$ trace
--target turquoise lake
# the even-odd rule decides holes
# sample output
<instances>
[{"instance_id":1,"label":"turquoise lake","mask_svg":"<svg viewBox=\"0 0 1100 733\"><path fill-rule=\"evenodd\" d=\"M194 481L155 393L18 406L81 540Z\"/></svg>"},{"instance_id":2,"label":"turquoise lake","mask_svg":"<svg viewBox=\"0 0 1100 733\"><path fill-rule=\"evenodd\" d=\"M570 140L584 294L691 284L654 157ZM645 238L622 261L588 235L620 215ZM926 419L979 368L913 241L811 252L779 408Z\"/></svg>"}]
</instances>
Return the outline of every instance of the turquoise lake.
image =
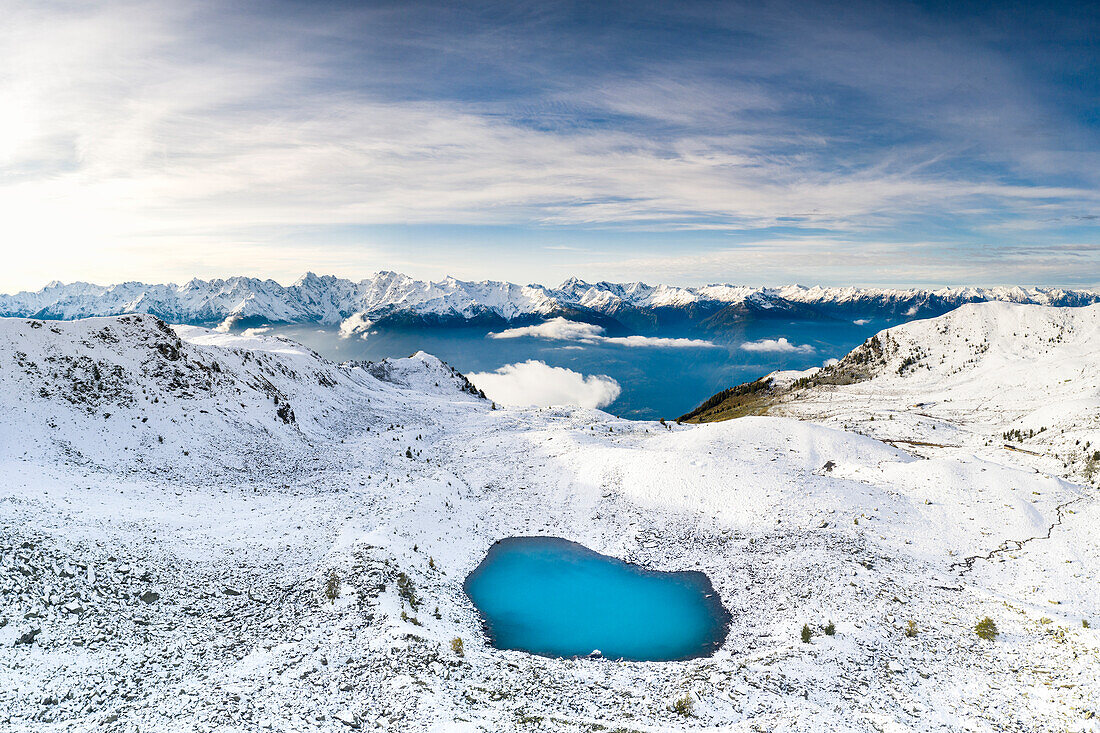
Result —
<instances>
[{"instance_id":1,"label":"turquoise lake","mask_svg":"<svg viewBox=\"0 0 1100 733\"><path fill-rule=\"evenodd\" d=\"M641 661L680 660L710 655L720 647L726 635L730 618L706 574L696 571L657 572L595 552L579 544L555 537L513 537L496 542L465 582L464 589L480 613L493 647L521 651L548 657L585 657L597 649L605 658Z\"/></svg>"}]
</instances>

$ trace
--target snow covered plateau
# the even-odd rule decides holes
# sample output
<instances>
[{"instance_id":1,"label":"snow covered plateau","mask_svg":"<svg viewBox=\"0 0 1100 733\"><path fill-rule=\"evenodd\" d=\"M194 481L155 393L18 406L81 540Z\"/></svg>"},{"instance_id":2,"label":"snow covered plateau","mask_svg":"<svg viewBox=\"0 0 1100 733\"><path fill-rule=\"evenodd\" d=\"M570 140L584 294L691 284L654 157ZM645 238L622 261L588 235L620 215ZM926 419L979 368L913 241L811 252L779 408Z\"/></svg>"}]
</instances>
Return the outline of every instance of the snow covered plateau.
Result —
<instances>
[{"instance_id":1,"label":"snow covered plateau","mask_svg":"<svg viewBox=\"0 0 1100 733\"><path fill-rule=\"evenodd\" d=\"M856 379L810 379L816 372L773 376L793 388L762 415L692 426L628 420L581 408L493 408L462 375L426 353L380 363L333 363L286 339L228 334L136 314L70 321L0 318L0 731L666 731L1100 731L1100 635L1100 549L1099 471L1091 455L1100 448L1100 308L980 303L887 330L840 362ZM724 646L712 657L662 663L546 658L490 648L461 582L496 539L551 534L655 569L705 571L733 618ZM1000 632L988 641L973 631L986 616Z\"/></svg>"}]
</instances>

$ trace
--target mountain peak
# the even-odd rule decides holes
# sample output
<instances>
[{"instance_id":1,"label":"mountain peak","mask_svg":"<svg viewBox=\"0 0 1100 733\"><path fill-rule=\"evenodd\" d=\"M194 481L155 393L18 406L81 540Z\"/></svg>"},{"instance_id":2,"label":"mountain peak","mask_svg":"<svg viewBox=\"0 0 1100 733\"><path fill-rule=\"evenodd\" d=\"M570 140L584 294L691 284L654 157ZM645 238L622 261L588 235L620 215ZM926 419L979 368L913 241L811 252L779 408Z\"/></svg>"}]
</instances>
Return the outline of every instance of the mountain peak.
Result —
<instances>
[{"instance_id":1,"label":"mountain peak","mask_svg":"<svg viewBox=\"0 0 1100 733\"><path fill-rule=\"evenodd\" d=\"M298 287L309 284L310 285L318 283L323 279L311 271L307 271L298 278L293 284L293 286Z\"/></svg>"}]
</instances>

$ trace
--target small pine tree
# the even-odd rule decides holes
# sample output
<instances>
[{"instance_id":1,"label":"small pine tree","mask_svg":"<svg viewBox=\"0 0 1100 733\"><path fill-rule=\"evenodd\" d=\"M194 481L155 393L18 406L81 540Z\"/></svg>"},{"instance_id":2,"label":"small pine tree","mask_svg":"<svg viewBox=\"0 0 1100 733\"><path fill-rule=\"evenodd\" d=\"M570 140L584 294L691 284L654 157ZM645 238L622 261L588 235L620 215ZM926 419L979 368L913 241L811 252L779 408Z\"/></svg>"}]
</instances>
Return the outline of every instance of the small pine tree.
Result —
<instances>
[{"instance_id":1,"label":"small pine tree","mask_svg":"<svg viewBox=\"0 0 1100 733\"><path fill-rule=\"evenodd\" d=\"M974 631L979 637L985 640L991 641L995 640L999 632L995 623L990 617L985 617L976 624Z\"/></svg>"},{"instance_id":2,"label":"small pine tree","mask_svg":"<svg viewBox=\"0 0 1100 733\"><path fill-rule=\"evenodd\" d=\"M451 649L457 656L462 657L464 656L464 651L463 640L459 637L455 637L451 642Z\"/></svg>"},{"instance_id":3,"label":"small pine tree","mask_svg":"<svg viewBox=\"0 0 1100 733\"><path fill-rule=\"evenodd\" d=\"M831 620L823 629L825 635L830 636L834 636L836 632L834 623Z\"/></svg>"},{"instance_id":4,"label":"small pine tree","mask_svg":"<svg viewBox=\"0 0 1100 733\"><path fill-rule=\"evenodd\" d=\"M1100 471L1100 451L1096 451L1092 455L1088 457L1084 469L1084 474L1088 480L1092 480Z\"/></svg>"},{"instance_id":5,"label":"small pine tree","mask_svg":"<svg viewBox=\"0 0 1100 733\"><path fill-rule=\"evenodd\" d=\"M812 633L808 625L804 624L801 631L801 639L803 643L810 643L812 635Z\"/></svg>"},{"instance_id":6,"label":"small pine tree","mask_svg":"<svg viewBox=\"0 0 1100 733\"><path fill-rule=\"evenodd\" d=\"M339 595L340 583L341 582L339 577L335 571L330 571L326 582L325 595L333 604Z\"/></svg>"}]
</instances>

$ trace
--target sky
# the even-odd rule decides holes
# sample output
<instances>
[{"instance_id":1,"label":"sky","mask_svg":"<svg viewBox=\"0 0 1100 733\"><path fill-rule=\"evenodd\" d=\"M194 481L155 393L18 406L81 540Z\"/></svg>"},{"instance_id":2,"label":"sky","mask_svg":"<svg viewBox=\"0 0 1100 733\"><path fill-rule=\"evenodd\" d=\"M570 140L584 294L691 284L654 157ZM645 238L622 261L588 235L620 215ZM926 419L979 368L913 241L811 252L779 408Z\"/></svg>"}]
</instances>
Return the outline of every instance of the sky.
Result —
<instances>
[{"instance_id":1,"label":"sky","mask_svg":"<svg viewBox=\"0 0 1100 733\"><path fill-rule=\"evenodd\" d=\"M555 284L569 276L693 285L708 283L925 286L1007 284L1100 288L1100 11L1094 3L842 2L346 2L69 2L0 0L0 292L34 289L56 280L173 282L242 274L290 282L306 270L357 278L385 268L427 278L495 279Z\"/></svg>"}]
</instances>

